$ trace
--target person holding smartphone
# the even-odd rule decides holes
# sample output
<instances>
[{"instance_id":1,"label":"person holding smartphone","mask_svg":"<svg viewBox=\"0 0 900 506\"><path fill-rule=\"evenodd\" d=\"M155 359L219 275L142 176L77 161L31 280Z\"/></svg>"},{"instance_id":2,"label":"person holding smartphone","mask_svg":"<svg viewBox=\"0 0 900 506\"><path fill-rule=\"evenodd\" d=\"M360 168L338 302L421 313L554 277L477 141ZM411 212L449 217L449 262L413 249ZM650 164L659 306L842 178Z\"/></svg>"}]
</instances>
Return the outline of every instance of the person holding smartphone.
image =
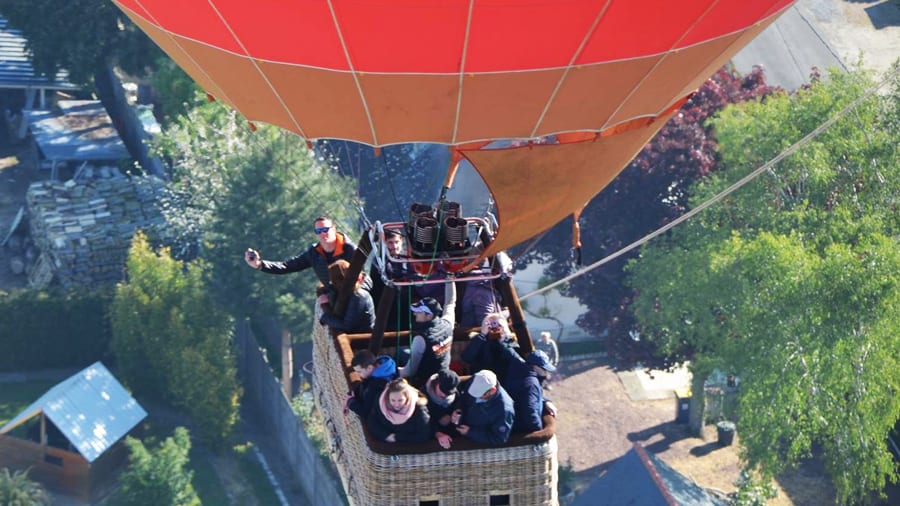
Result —
<instances>
[{"instance_id":1,"label":"person holding smartphone","mask_svg":"<svg viewBox=\"0 0 900 506\"><path fill-rule=\"evenodd\" d=\"M244 259L249 267L270 274L282 275L301 271L312 268L323 286L328 286L329 281L328 272L328 265L339 259L350 261L356 249L356 245L342 233L337 231L331 218L326 216L319 216L314 222L313 230L319 240L294 257L281 261L262 260L259 252L249 247L245 252ZM371 285L369 281L368 285L364 284L364 288Z\"/></svg>"}]
</instances>

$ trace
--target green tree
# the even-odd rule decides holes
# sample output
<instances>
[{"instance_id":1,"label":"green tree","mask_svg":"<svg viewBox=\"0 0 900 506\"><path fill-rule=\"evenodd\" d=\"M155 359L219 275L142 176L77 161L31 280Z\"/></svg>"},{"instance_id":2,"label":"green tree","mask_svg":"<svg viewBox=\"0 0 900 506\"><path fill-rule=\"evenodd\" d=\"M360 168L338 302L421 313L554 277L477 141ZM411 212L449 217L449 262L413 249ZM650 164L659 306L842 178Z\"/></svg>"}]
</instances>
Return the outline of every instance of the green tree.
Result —
<instances>
[{"instance_id":1,"label":"green tree","mask_svg":"<svg viewBox=\"0 0 900 506\"><path fill-rule=\"evenodd\" d=\"M900 81L894 73L893 87L884 95L875 95L757 180L642 250L640 259L630 264L630 284L640 295L633 306L644 338L678 361L691 359L694 373L702 375L715 368L738 374L742 378L737 415L746 463L767 478L819 450L842 503L862 502L897 478L885 436L900 417L900 319L900 227L895 198L900 192L900 154L896 142L900 120ZM694 202L702 201L733 183L841 110L873 84L870 76L857 72L833 76L793 95L776 95L761 103L748 103L726 109L715 122L724 169L697 185Z\"/></svg>"},{"instance_id":2,"label":"green tree","mask_svg":"<svg viewBox=\"0 0 900 506\"><path fill-rule=\"evenodd\" d=\"M154 112L158 118L162 118L164 124L168 124L172 120L187 113L190 109L199 105L206 100L200 87L172 60L167 56L162 56L156 60L151 78L152 87L156 92Z\"/></svg>"},{"instance_id":3,"label":"green tree","mask_svg":"<svg viewBox=\"0 0 900 506\"><path fill-rule=\"evenodd\" d=\"M223 443L230 434L237 420L240 391L236 370L236 361L232 340L233 320L214 300L207 287L203 262L188 264L172 259L166 248L155 254L143 234L136 234L127 261L127 282L118 285L112 307L113 350L123 377L135 392L162 399L190 413L202 431L201 435L214 445Z\"/></svg>"},{"instance_id":4,"label":"green tree","mask_svg":"<svg viewBox=\"0 0 900 506\"><path fill-rule=\"evenodd\" d=\"M579 219L585 264L590 264L626 246L644 235L684 214L688 208L689 188L695 181L718 170L717 135L708 119L732 103L763 100L776 90L766 84L764 73L759 67L744 76L724 67L708 79L610 185L590 201ZM629 307L635 294L625 283L624 267L628 259L636 256L638 252L633 251L605 265L573 280L560 290L566 295L577 297L589 310L578 317L577 324L594 335L605 335L606 348L625 368L639 362L645 365L663 367L671 365L664 360L665 356L654 356L654 348L647 341L636 341L631 337L635 326ZM565 220L548 232L527 257L546 264L545 273L553 279L558 279L571 273L577 266L573 265L571 251L571 220Z\"/></svg>"},{"instance_id":5,"label":"green tree","mask_svg":"<svg viewBox=\"0 0 900 506\"><path fill-rule=\"evenodd\" d=\"M105 0L69 0L65 2L50 0L4 0L1 10L11 26L20 29L28 41L28 46L36 72L53 77L59 69L67 69L72 82L89 85L95 73L109 65L115 65L132 75L144 75L147 69L162 53L153 42L130 21L113 2Z\"/></svg>"},{"instance_id":6,"label":"green tree","mask_svg":"<svg viewBox=\"0 0 900 506\"><path fill-rule=\"evenodd\" d=\"M351 197L354 193L352 181L337 175L333 169L318 161L300 138L276 128L262 125L254 132L238 114L217 103L208 103L195 108L172 124L162 135L158 149L171 161L175 184L191 197L179 212L187 237L200 238L197 244L184 246L182 250L196 250L212 267L213 287L220 301L239 317L277 317L297 336L307 336L312 323L312 303L316 278L312 271L288 276L268 276L247 268L242 254L248 246L260 250L265 259L287 259L316 241L311 227L316 217L325 214L333 217L341 230L356 242Z\"/></svg>"},{"instance_id":7,"label":"green tree","mask_svg":"<svg viewBox=\"0 0 900 506\"><path fill-rule=\"evenodd\" d=\"M27 471L22 470L11 472L9 468L2 468L0 471L0 504L8 506L41 506L50 504L50 498L43 486L29 479Z\"/></svg>"},{"instance_id":8,"label":"green tree","mask_svg":"<svg viewBox=\"0 0 900 506\"><path fill-rule=\"evenodd\" d=\"M147 506L170 505L177 506L200 505L200 500L192 485L193 472L186 469L189 462L189 452L191 445L188 431L183 426L175 429L173 437L169 437L155 449L149 451L140 440L130 437L126 438L125 443L129 450L129 466L120 479L122 487L117 497L117 504L124 506Z\"/></svg>"}]
</instances>

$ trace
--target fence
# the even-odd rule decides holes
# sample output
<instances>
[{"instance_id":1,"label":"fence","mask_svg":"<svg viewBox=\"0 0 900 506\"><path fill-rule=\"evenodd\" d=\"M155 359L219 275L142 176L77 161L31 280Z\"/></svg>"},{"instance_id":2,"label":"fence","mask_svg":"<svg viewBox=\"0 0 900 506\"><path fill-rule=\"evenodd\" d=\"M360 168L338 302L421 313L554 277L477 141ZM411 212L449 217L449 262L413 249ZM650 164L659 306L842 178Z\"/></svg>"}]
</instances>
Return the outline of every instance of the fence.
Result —
<instances>
[{"instance_id":1,"label":"fence","mask_svg":"<svg viewBox=\"0 0 900 506\"><path fill-rule=\"evenodd\" d=\"M313 505L335 505L347 503L335 472L326 465L319 456L318 450L307 437L300 419L293 411L288 400L283 393L281 385L274 376L248 325L245 320L236 326L235 335L239 354L238 367L244 390L244 402L251 404L258 421L279 444L280 455L293 471L292 477L297 480Z\"/></svg>"}]
</instances>

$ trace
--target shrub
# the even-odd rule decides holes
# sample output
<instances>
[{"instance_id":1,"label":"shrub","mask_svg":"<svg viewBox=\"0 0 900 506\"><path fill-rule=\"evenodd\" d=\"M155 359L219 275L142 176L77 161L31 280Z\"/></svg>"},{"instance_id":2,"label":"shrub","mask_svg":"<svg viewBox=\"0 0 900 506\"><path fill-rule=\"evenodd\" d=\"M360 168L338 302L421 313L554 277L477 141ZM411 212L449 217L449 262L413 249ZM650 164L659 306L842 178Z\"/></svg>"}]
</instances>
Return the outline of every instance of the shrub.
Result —
<instances>
[{"instance_id":1,"label":"shrub","mask_svg":"<svg viewBox=\"0 0 900 506\"><path fill-rule=\"evenodd\" d=\"M50 499L45 489L39 484L30 480L27 475L28 471L21 471L11 472L7 467L0 469L0 504L11 506L41 506L50 504Z\"/></svg>"},{"instance_id":2,"label":"shrub","mask_svg":"<svg viewBox=\"0 0 900 506\"><path fill-rule=\"evenodd\" d=\"M91 290L69 291L60 289L44 291L26 289L0 293L0 334L3 338L4 353L0 353L0 371L83 367L101 359L110 359L111 329L108 314L113 292L111 287Z\"/></svg>"},{"instance_id":3,"label":"shrub","mask_svg":"<svg viewBox=\"0 0 900 506\"><path fill-rule=\"evenodd\" d=\"M126 506L153 506L162 505L185 506L202 504L192 485L193 473L185 468L188 464L191 445L188 431L183 427L177 427L173 437L169 437L154 450L148 450L141 440L130 437L126 438L125 443L130 453L130 466L121 476L122 487L118 495L117 503Z\"/></svg>"},{"instance_id":4,"label":"shrub","mask_svg":"<svg viewBox=\"0 0 900 506\"><path fill-rule=\"evenodd\" d=\"M203 264L199 262L185 263L172 259L167 248L153 253L144 235L136 233L127 262L128 282L118 285L111 312L113 347L123 380L137 393L164 400L188 412L200 429L199 435L212 446L219 446L227 440L237 420L240 392L232 339L233 319L212 300L205 281Z\"/></svg>"}]
</instances>

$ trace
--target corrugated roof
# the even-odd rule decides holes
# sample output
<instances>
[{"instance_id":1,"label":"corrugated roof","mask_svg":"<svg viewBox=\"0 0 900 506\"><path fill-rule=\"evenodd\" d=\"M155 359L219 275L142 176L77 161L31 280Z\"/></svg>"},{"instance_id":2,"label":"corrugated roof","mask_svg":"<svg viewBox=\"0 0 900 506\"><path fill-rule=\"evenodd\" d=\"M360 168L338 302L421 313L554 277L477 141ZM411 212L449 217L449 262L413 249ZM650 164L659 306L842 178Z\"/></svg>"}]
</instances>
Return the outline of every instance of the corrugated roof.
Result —
<instances>
[{"instance_id":1,"label":"corrugated roof","mask_svg":"<svg viewBox=\"0 0 900 506\"><path fill-rule=\"evenodd\" d=\"M102 363L99 361L53 387L16 417L0 429L0 434L5 433L36 415L43 412L88 462L92 462L147 416L146 412L115 378Z\"/></svg>"},{"instance_id":2,"label":"corrugated roof","mask_svg":"<svg viewBox=\"0 0 900 506\"><path fill-rule=\"evenodd\" d=\"M54 79L36 75L30 58L26 50L26 41L20 30L9 28L7 18L0 16L0 88L31 88L64 89L76 89L80 88L68 81L68 72L64 70L59 71Z\"/></svg>"},{"instance_id":3,"label":"corrugated roof","mask_svg":"<svg viewBox=\"0 0 900 506\"><path fill-rule=\"evenodd\" d=\"M30 130L44 157L49 160L117 160L129 158L129 154L104 107L100 101L86 100L67 100L58 102L59 111L35 110L26 112Z\"/></svg>"},{"instance_id":4,"label":"corrugated roof","mask_svg":"<svg viewBox=\"0 0 900 506\"><path fill-rule=\"evenodd\" d=\"M712 495L694 482L679 473L653 454L649 454L640 444L635 443L630 451L612 463L608 471L596 480L575 501L574 506L615 505L631 504L645 506L722 506L726 503Z\"/></svg>"}]
</instances>

